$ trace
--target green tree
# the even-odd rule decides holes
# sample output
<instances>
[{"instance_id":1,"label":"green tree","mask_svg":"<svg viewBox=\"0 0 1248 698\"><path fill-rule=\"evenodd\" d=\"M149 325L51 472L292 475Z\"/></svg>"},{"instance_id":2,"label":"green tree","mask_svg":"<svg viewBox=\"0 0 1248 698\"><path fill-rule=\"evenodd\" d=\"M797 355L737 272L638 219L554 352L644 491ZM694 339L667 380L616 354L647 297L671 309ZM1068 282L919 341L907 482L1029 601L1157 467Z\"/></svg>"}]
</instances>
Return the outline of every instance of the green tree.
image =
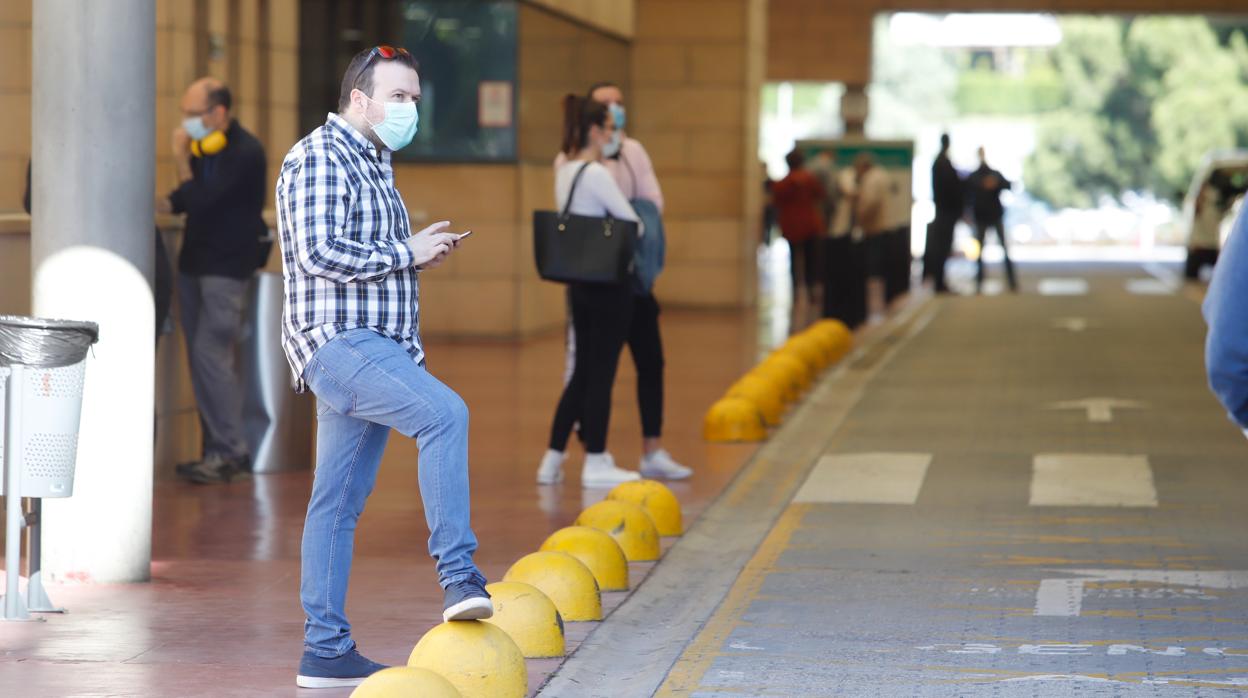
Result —
<instances>
[{"instance_id":1,"label":"green tree","mask_svg":"<svg viewBox=\"0 0 1248 698\"><path fill-rule=\"evenodd\" d=\"M958 80L958 70L953 56L944 50L930 46L893 44L885 19L881 17L875 24L872 81L869 94L871 103L867 127L868 133L877 138L912 137L919 133L922 127L933 122L946 122L958 114L953 102Z\"/></svg>"},{"instance_id":2,"label":"green tree","mask_svg":"<svg viewBox=\"0 0 1248 698\"><path fill-rule=\"evenodd\" d=\"M1129 190L1152 192L1162 198L1180 198L1204 154L1213 149L1248 147L1248 42L1241 31L1225 33L1225 42L1204 17L1153 17L1126 19L1111 17L1070 17L1061 19L1064 40L1049 56L1065 87L1065 107L1041 117L1036 150L1028 162L1025 180L1037 197L1055 206L1087 207L1103 197L1117 197Z\"/></svg>"}]
</instances>

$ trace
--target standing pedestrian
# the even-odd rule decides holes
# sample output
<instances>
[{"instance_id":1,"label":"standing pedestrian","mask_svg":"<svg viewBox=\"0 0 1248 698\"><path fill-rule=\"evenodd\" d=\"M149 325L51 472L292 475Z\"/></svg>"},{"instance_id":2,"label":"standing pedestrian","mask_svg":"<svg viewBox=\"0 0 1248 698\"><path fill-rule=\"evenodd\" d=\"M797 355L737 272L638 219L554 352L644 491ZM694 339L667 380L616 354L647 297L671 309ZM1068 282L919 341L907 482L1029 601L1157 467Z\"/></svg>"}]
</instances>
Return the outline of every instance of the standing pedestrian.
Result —
<instances>
[{"instance_id":1,"label":"standing pedestrian","mask_svg":"<svg viewBox=\"0 0 1248 698\"><path fill-rule=\"evenodd\" d=\"M945 265L951 253L954 233L957 222L963 214L965 203L962 180L949 158L950 138L948 134L941 134L941 149L932 166L931 175L934 202L936 211L934 220L930 223L927 244L925 276L931 277L935 293L945 293L949 291L945 281Z\"/></svg>"},{"instance_id":2,"label":"standing pedestrian","mask_svg":"<svg viewBox=\"0 0 1248 698\"><path fill-rule=\"evenodd\" d=\"M200 484L225 482L249 475L252 466L243 426L243 397L236 357L243 324L243 306L252 277L261 264L261 238L268 233L261 214L267 195L266 161L262 145L231 116L232 98L229 88L214 78L201 78L190 85L181 100L182 122L172 133L172 145L179 186L158 204L158 211L187 214L178 266L177 290L193 388L204 434L202 460L178 465L178 474Z\"/></svg>"},{"instance_id":3,"label":"standing pedestrian","mask_svg":"<svg viewBox=\"0 0 1248 698\"><path fill-rule=\"evenodd\" d=\"M690 477L693 470L678 463L663 446L662 437L664 410L664 374L665 364L659 318L661 310L652 288L665 256L662 222L663 196L650 157L643 145L624 131L627 116L622 89L612 83L604 82L593 85L588 92L588 98L607 105L620 136L619 149L605 153L600 162L610 173L649 232L638 244L659 246L652 255L646 255L641 262L657 264L657 268L641 269L634 284L633 308L626 342L635 367L637 380L636 388L642 428L642 455L639 467L642 476L657 479L678 480ZM570 380L575 366L575 324L570 319L565 381ZM566 164L568 156L561 152L555 159L556 170Z\"/></svg>"},{"instance_id":4,"label":"standing pedestrian","mask_svg":"<svg viewBox=\"0 0 1248 698\"><path fill-rule=\"evenodd\" d=\"M877 164L874 156L870 152L862 151L854 159L855 190L853 221L865 249L866 301L868 321L874 325L883 322L887 308L886 282L889 266L887 207L892 188L890 179L885 171Z\"/></svg>"},{"instance_id":5,"label":"standing pedestrian","mask_svg":"<svg viewBox=\"0 0 1248 698\"><path fill-rule=\"evenodd\" d=\"M417 130L420 82L415 61L406 50L381 45L354 55L343 77L337 113L293 147L285 158L277 184L277 204L285 283L283 346L300 392L309 389L317 396L317 465L302 538L300 594L305 615L304 650L297 677L298 687L321 688L357 685L384 666L364 658L356 649L345 610L356 525L373 486L391 429L417 441L419 487L430 536L428 544L444 594L444 621L490 618L494 610L482 575L472 560L478 544L471 527L468 464L469 410L462 399L427 370L419 330L418 272L438 267L460 243L445 220L412 234L405 203L395 185L391 154L409 145Z\"/></svg>"},{"instance_id":6,"label":"standing pedestrian","mask_svg":"<svg viewBox=\"0 0 1248 698\"><path fill-rule=\"evenodd\" d=\"M632 283L573 283L568 288L574 334L575 363L553 417L548 448L538 467L537 482L547 484L561 482L568 441L577 422L586 452L582 473L582 487L608 487L639 478L639 473L618 468L606 447L611 405L611 394L621 351L630 333L635 303ZM555 171L556 208L578 215L639 222L637 214L601 159L620 151L621 137L608 104L571 94L564 98L564 122L561 151L565 158Z\"/></svg>"},{"instance_id":7,"label":"standing pedestrian","mask_svg":"<svg viewBox=\"0 0 1248 698\"><path fill-rule=\"evenodd\" d=\"M1206 182L1200 189L1195 201L1187 247L1184 276L1189 280L1198 280L1201 268L1205 266L1216 266L1219 254L1221 223L1226 211L1221 203L1222 195L1212 183Z\"/></svg>"},{"instance_id":8,"label":"standing pedestrian","mask_svg":"<svg viewBox=\"0 0 1248 698\"><path fill-rule=\"evenodd\" d=\"M1013 264L1009 255L1007 235L1003 221L1004 209L1000 199L1001 193L1010 189L1012 185L1000 172L990 167L987 162L985 149L981 146L978 150L980 165L967 179L966 192L970 198L977 239L980 249L978 260L976 283L976 293L981 292L985 274L984 253L987 231L990 228L994 230L1002 247L1006 272L1011 292L1018 292L1018 285Z\"/></svg>"},{"instance_id":9,"label":"standing pedestrian","mask_svg":"<svg viewBox=\"0 0 1248 698\"><path fill-rule=\"evenodd\" d=\"M799 308L818 306L822 304L820 246L825 226L823 215L825 203L825 191L817 176L807 168L805 156L799 150L795 149L785 156L790 172L774 186L773 193L781 232L790 246L790 268L793 292L793 317L792 330L796 332L809 313Z\"/></svg>"}]
</instances>

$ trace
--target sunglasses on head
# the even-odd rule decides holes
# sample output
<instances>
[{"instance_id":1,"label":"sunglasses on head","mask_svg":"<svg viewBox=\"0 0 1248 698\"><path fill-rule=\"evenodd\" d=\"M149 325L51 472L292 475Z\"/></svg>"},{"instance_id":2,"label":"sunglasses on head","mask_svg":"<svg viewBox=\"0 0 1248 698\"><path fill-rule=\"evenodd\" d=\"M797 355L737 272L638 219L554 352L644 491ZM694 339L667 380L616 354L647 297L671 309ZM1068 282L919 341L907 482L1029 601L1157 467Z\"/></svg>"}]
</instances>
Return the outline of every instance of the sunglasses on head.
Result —
<instances>
[{"instance_id":1,"label":"sunglasses on head","mask_svg":"<svg viewBox=\"0 0 1248 698\"><path fill-rule=\"evenodd\" d=\"M410 57L410 53L404 48L387 45L380 45L374 47L370 52L367 59L362 66L360 72L364 71L371 65L373 61L379 58L383 60L392 60L398 58L399 56Z\"/></svg>"},{"instance_id":2,"label":"sunglasses on head","mask_svg":"<svg viewBox=\"0 0 1248 698\"><path fill-rule=\"evenodd\" d=\"M379 59L384 60L393 60L401 56L410 58L411 54L404 48L387 45L379 45L372 48L366 59L361 65L357 73L356 82L358 82L359 76L363 74L375 60Z\"/></svg>"}]
</instances>

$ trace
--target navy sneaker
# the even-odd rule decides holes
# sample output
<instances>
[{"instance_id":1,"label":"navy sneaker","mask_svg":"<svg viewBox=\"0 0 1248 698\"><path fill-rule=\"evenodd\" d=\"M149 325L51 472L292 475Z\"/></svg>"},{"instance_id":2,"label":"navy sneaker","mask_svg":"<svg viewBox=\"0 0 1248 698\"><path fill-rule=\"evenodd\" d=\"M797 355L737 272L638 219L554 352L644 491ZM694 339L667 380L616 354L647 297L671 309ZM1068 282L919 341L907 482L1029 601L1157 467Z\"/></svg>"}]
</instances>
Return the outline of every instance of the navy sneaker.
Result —
<instances>
[{"instance_id":1,"label":"navy sneaker","mask_svg":"<svg viewBox=\"0 0 1248 698\"><path fill-rule=\"evenodd\" d=\"M476 577L450 584L444 591L444 610L443 617L445 622L488 619L493 616L494 610L490 596L484 587L483 579Z\"/></svg>"},{"instance_id":2,"label":"navy sneaker","mask_svg":"<svg viewBox=\"0 0 1248 698\"><path fill-rule=\"evenodd\" d=\"M388 667L365 658L354 648L347 653L335 658L323 658L305 650L302 656L296 681L297 685L302 688L333 688L359 686L370 675Z\"/></svg>"}]
</instances>

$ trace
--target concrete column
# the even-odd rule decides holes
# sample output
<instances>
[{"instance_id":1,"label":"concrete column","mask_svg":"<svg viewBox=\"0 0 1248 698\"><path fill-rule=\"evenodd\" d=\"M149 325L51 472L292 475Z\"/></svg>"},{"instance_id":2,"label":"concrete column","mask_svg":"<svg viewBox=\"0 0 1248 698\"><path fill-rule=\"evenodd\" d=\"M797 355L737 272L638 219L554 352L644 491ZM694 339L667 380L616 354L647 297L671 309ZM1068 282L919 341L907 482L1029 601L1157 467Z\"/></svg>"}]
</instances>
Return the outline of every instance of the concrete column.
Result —
<instances>
[{"instance_id":1,"label":"concrete column","mask_svg":"<svg viewBox=\"0 0 1248 698\"><path fill-rule=\"evenodd\" d=\"M865 137L865 124L870 114L870 104L865 84L847 84L841 100L841 114L844 124L844 132L846 136L859 137Z\"/></svg>"},{"instance_id":2,"label":"concrete column","mask_svg":"<svg viewBox=\"0 0 1248 698\"><path fill-rule=\"evenodd\" d=\"M88 359L74 497L47 501L44 510L44 571L52 580L108 583L146 581L150 575L152 498L154 314L151 286L154 248L155 0L110 0L106 2L39 0L33 4L32 131L33 135L32 306L36 316L95 321L100 325L100 341Z\"/></svg>"},{"instance_id":3,"label":"concrete column","mask_svg":"<svg viewBox=\"0 0 1248 698\"><path fill-rule=\"evenodd\" d=\"M637 0L637 33L633 43L632 82L629 99L629 133L645 144L653 160L666 203L664 218L668 242L667 265L656 286L656 293L665 304L702 307L739 308L751 305L756 297L755 254L760 234L762 177L757 150L759 96L766 59L766 2L757 0Z\"/></svg>"}]
</instances>

